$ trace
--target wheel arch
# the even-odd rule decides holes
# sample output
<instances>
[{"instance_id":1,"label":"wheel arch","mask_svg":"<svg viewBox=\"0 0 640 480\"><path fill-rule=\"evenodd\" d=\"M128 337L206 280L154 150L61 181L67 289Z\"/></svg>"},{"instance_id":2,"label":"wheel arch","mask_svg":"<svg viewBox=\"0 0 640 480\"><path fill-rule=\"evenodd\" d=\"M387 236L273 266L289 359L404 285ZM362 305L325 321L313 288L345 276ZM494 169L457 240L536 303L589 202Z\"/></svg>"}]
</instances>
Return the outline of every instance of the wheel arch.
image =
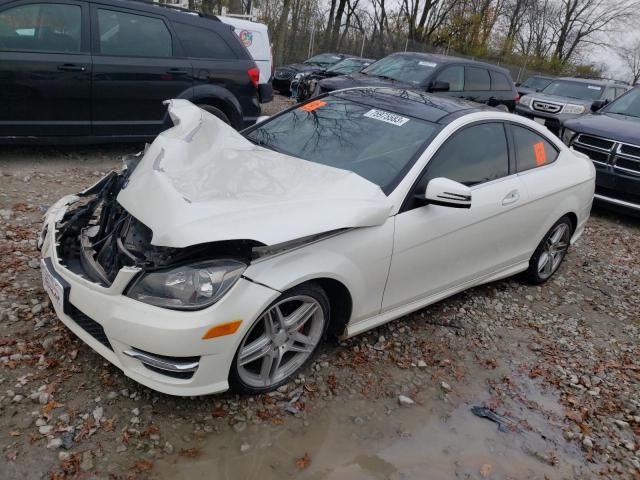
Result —
<instances>
[{"instance_id":1,"label":"wheel arch","mask_svg":"<svg viewBox=\"0 0 640 480\"><path fill-rule=\"evenodd\" d=\"M235 129L241 129L243 126L243 119L242 108L237 98L227 89L216 85L201 85L185 90L178 98L189 100L195 104L203 104L218 108L226 114L232 125Z\"/></svg>"}]
</instances>

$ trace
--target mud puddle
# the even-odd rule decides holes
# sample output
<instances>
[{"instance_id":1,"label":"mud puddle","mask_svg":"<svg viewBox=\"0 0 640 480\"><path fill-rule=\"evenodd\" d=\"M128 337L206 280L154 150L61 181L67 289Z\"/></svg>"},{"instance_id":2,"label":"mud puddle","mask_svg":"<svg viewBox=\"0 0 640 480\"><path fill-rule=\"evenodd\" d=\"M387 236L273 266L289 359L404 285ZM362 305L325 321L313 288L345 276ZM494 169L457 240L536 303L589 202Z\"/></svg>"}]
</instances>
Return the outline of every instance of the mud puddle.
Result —
<instances>
[{"instance_id":1,"label":"mud puddle","mask_svg":"<svg viewBox=\"0 0 640 480\"><path fill-rule=\"evenodd\" d=\"M187 459L177 456L155 463L153 472L159 479L205 478L224 480L270 480L291 478L360 480L365 479L515 478L520 479L550 479L573 478L574 468L583 462L581 452L563 440L558 417L562 409L553 395L543 392L527 377L519 377L517 390L524 400L505 398L500 411L507 420L507 428L499 429L498 424L473 414L470 407L491 401L486 388L487 377L479 370L466 385L460 385L459 391L446 393L434 385L411 397L416 403L409 407L400 406L395 399L368 400L349 398L339 398L317 407L309 415L310 423L292 418L279 426L252 426L240 434L222 430L200 443L198 457Z\"/></svg>"}]
</instances>

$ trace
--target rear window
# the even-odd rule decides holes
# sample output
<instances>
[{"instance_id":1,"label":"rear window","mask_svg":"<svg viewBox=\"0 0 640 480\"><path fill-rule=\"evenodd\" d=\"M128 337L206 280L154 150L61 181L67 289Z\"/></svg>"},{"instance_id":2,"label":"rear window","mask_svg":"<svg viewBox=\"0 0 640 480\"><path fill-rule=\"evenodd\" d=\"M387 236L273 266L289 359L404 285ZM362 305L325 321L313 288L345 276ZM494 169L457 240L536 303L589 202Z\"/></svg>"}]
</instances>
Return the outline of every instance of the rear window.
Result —
<instances>
[{"instance_id":1,"label":"rear window","mask_svg":"<svg viewBox=\"0 0 640 480\"><path fill-rule=\"evenodd\" d=\"M236 59L237 56L232 49L219 34L214 31L198 27L178 23L174 23L174 27L187 57L195 58L216 59Z\"/></svg>"},{"instance_id":2,"label":"rear window","mask_svg":"<svg viewBox=\"0 0 640 480\"><path fill-rule=\"evenodd\" d=\"M558 150L548 141L540 135L526 128L513 125L511 127L514 139L516 154L517 171L520 172L549 164L555 161L558 155Z\"/></svg>"},{"instance_id":3,"label":"rear window","mask_svg":"<svg viewBox=\"0 0 640 480\"><path fill-rule=\"evenodd\" d=\"M499 72L490 71L492 90L505 91L512 91L513 83L508 79L506 75Z\"/></svg>"},{"instance_id":4,"label":"rear window","mask_svg":"<svg viewBox=\"0 0 640 480\"><path fill-rule=\"evenodd\" d=\"M261 124L246 135L249 140L264 147L313 162L353 172L378 185L388 194L417 158L417 154L440 128L435 124L397 113L333 97L326 97L312 101Z\"/></svg>"},{"instance_id":5,"label":"rear window","mask_svg":"<svg viewBox=\"0 0 640 480\"><path fill-rule=\"evenodd\" d=\"M488 70L482 68L474 67L465 67L465 90L470 91L487 91L491 89L490 82L490 78Z\"/></svg>"}]
</instances>

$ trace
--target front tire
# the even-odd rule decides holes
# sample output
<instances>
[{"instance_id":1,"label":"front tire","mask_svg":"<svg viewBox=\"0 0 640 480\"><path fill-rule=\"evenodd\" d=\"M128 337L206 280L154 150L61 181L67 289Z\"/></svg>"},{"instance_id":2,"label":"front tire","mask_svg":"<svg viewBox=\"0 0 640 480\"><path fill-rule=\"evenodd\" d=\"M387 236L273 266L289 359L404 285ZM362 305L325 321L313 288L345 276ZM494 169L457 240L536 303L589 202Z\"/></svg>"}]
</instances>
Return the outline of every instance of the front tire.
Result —
<instances>
[{"instance_id":1,"label":"front tire","mask_svg":"<svg viewBox=\"0 0 640 480\"><path fill-rule=\"evenodd\" d=\"M547 281L558 269L567 253L573 233L573 225L569 216L564 216L556 222L547 233L536 249L530 260L528 269L525 275L528 281L534 284L541 284Z\"/></svg>"},{"instance_id":2,"label":"front tire","mask_svg":"<svg viewBox=\"0 0 640 480\"><path fill-rule=\"evenodd\" d=\"M236 352L229 375L229 382L231 389L239 393L256 394L269 392L290 381L312 359L325 335L330 320L330 302L324 290L316 284L304 284L286 291L263 312L245 335Z\"/></svg>"}]
</instances>

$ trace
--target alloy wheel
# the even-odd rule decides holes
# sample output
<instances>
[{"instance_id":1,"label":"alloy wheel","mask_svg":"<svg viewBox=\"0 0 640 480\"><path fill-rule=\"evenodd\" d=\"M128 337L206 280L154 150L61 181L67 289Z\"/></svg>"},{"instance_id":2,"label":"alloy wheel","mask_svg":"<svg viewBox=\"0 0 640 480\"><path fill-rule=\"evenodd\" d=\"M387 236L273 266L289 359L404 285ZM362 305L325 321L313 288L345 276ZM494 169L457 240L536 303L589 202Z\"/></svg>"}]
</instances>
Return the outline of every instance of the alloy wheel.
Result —
<instances>
[{"instance_id":1,"label":"alloy wheel","mask_svg":"<svg viewBox=\"0 0 640 480\"><path fill-rule=\"evenodd\" d=\"M539 276L542 280L546 280L557 270L565 255L569 247L571 232L569 226L565 223L559 223L546 240L543 250L539 256L537 268Z\"/></svg>"},{"instance_id":2,"label":"alloy wheel","mask_svg":"<svg viewBox=\"0 0 640 480\"><path fill-rule=\"evenodd\" d=\"M320 303L311 296L297 295L283 299L264 312L244 338L237 355L237 366L238 376L246 385L256 388L268 388L279 383L300 368L313 353L322 337L326 320L324 311Z\"/></svg>"}]
</instances>

